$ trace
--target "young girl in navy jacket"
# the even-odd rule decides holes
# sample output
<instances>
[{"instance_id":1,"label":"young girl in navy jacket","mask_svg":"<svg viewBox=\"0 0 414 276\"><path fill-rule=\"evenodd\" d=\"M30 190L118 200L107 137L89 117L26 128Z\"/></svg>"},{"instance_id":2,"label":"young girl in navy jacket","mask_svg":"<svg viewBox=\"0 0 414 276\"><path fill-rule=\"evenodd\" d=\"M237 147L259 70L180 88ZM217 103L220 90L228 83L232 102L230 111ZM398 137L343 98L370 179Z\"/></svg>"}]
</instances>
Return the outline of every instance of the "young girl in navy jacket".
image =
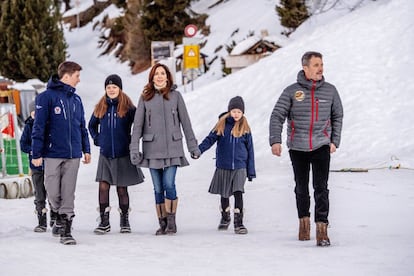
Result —
<instances>
[{"instance_id":1,"label":"young girl in navy jacket","mask_svg":"<svg viewBox=\"0 0 414 276\"><path fill-rule=\"evenodd\" d=\"M221 197L221 219L217 230L227 230L231 221L230 210L229 197L234 195L234 230L236 234L247 234L247 230L243 223L243 195L246 178L250 181L256 177L255 168L253 141L250 127L244 114L245 109L242 97L236 96L230 100L228 107L228 112L221 114L215 127L199 146L201 153L205 152L217 142L216 157L216 169L208 191L213 194L219 194Z\"/></svg>"}]
</instances>

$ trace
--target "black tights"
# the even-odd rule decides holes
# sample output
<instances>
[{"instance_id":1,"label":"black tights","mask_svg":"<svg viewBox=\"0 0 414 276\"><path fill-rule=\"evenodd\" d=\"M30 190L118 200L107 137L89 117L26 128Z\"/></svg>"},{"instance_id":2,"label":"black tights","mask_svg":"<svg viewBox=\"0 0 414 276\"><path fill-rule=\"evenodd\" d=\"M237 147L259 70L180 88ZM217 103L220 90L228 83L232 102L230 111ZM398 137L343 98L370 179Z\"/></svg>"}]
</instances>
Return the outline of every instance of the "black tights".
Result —
<instances>
[{"instance_id":1,"label":"black tights","mask_svg":"<svg viewBox=\"0 0 414 276\"><path fill-rule=\"evenodd\" d=\"M106 182L103 181L99 182L99 198L100 212L104 212L105 208L109 206L109 197L110 185ZM129 208L129 196L128 192L127 187L123 187L117 186L117 191L119 203L119 206L123 212L126 212Z\"/></svg>"},{"instance_id":2,"label":"black tights","mask_svg":"<svg viewBox=\"0 0 414 276\"><path fill-rule=\"evenodd\" d=\"M243 211L243 194L241 191L237 191L233 193L234 199L234 208L236 209L240 209L238 210ZM221 197L221 206L222 210L226 210L230 203L229 202L229 198L227 198Z\"/></svg>"}]
</instances>

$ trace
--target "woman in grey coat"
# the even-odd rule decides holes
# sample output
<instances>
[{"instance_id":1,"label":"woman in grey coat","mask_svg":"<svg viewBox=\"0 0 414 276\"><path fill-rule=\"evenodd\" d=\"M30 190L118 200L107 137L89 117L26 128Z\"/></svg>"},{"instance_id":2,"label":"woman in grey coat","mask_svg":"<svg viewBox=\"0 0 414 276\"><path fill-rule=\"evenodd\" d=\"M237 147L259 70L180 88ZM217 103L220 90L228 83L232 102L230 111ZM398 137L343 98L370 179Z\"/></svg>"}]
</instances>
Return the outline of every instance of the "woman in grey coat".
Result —
<instances>
[{"instance_id":1,"label":"woman in grey coat","mask_svg":"<svg viewBox=\"0 0 414 276\"><path fill-rule=\"evenodd\" d=\"M153 182L154 188L156 207L160 228L156 231L156 235L169 234L176 233L177 230L175 220L178 198L176 192L175 179L177 167L180 167L189 165L184 153L183 144L183 135L181 129L183 130L188 150L193 158L198 158L200 154L197 141L193 132L189 116L182 95L176 90L176 85L173 84L172 76L167 66L162 64L155 64L152 68L150 72L148 81L140 97L135 115L133 131L130 147L130 153L131 161L135 166L149 168ZM142 146L142 151L140 148L140 143Z\"/></svg>"}]
</instances>

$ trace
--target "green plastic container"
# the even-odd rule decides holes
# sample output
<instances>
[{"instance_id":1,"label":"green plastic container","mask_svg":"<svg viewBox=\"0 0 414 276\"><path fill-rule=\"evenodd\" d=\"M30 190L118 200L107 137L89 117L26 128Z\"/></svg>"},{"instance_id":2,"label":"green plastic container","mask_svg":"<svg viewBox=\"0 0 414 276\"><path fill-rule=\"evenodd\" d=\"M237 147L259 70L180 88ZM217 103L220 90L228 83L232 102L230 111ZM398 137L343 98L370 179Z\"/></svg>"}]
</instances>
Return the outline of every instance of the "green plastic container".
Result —
<instances>
[{"instance_id":1,"label":"green plastic container","mask_svg":"<svg viewBox=\"0 0 414 276\"><path fill-rule=\"evenodd\" d=\"M5 139L3 140L4 144L4 151L6 158L6 173L9 175L19 175L18 162L16 144L16 139ZM29 170L29 165L28 154L21 152L22 163L23 169L23 174L28 174ZM3 168L3 165L1 161L0 162L0 170L4 169Z\"/></svg>"}]
</instances>

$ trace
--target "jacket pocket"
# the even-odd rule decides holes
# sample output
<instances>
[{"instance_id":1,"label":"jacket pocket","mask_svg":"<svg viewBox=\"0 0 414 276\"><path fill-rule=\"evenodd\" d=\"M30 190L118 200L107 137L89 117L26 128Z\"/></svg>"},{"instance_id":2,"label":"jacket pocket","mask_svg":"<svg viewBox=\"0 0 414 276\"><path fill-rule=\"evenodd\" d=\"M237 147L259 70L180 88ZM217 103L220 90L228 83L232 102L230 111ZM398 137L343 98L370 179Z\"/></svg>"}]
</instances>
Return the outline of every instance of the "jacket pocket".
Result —
<instances>
[{"instance_id":1,"label":"jacket pocket","mask_svg":"<svg viewBox=\"0 0 414 276\"><path fill-rule=\"evenodd\" d=\"M145 142L149 142L154 140L154 134L144 134L142 140Z\"/></svg>"},{"instance_id":2,"label":"jacket pocket","mask_svg":"<svg viewBox=\"0 0 414 276\"><path fill-rule=\"evenodd\" d=\"M173 140L175 141L182 140L183 137L181 132L174 132L173 135Z\"/></svg>"},{"instance_id":3,"label":"jacket pocket","mask_svg":"<svg viewBox=\"0 0 414 276\"><path fill-rule=\"evenodd\" d=\"M330 133L330 120L327 120L327 121L324 128L323 132L326 137L330 138L329 131Z\"/></svg>"}]
</instances>

